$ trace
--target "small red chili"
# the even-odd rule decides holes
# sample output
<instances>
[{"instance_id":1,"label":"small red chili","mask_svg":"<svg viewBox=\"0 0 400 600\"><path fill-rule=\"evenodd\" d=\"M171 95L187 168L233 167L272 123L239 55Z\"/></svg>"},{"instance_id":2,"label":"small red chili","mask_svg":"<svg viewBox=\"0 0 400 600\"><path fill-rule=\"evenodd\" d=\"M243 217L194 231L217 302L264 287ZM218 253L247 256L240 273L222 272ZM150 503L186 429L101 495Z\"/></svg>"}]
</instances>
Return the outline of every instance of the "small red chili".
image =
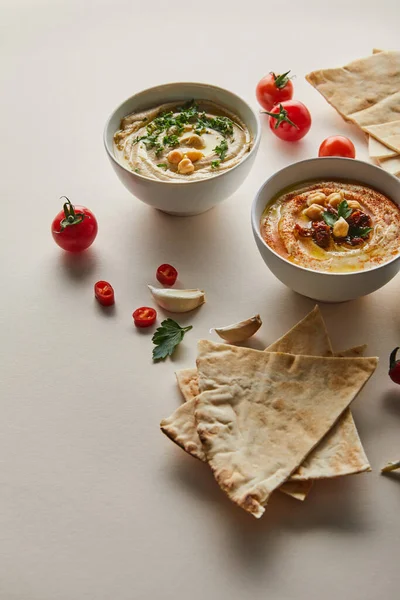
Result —
<instances>
[{"instance_id":1,"label":"small red chili","mask_svg":"<svg viewBox=\"0 0 400 600\"><path fill-rule=\"evenodd\" d=\"M400 384L400 360L396 360L397 351L399 350L399 347L397 347L391 352L390 356L389 365L389 375L392 380L393 381L398 384Z\"/></svg>"},{"instance_id":2,"label":"small red chili","mask_svg":"<svg viewBox=\"0 0 400 600\"><path fill-rule=\"evenodd\" d=\"M157 315L156 311L150 307L140 307L133 312L132 316L136 327L144 328L152 325L156 322Z\"/></svg>"},{"instance_id":3,"label":"small red chili","mask_svg":"<svg viewBox=\"0 0 400 600\"><path fill-rule=\"evenodd\" d=\"M156 274L156 279L162 284L166 286L173 286L176 281L178 276L178 272L172 265L168 264L163 264L158 267Z\"/></svg>"},{"instance_id":4,"label":"small red chili","mask_svg":"<svg viewBox=\"0 0 400 600\"><path fill-rule=\"evenodd\" d=\"M109 283L105 281L97 281L94 286L95 298L101 305L106 306L112 306L115 302L115 296L113 287Z\"/></svg>"}]
</instances>

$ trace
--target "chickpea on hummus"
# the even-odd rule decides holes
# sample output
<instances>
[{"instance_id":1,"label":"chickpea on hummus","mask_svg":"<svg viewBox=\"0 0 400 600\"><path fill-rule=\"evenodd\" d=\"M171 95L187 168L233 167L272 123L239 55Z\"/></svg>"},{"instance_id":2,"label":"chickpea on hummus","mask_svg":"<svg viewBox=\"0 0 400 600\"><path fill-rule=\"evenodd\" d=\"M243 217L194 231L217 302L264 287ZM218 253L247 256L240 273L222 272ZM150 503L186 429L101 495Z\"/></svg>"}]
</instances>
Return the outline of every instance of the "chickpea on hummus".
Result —
<instances>
[{"instance_id":1,"label":"chickpea on hummus","mask_svg":"<svg viewBox=\"0 0 400 600\"><path fill-rule=\"evenodd\" d=\"M261 219L261 234L266 243L284 258L301 266L319 271L342 273L368 269L389 261L400 253L400 209L393 201L372 188L358 184L335 181L326 181L305 184L280 194L266 208Z\"/></svg>"},{"instance_id":2,"label":"chickpea on hummus","mask_svg":"<svg viewBox=\"0 0 400 600\"><path fill-rule=\"evenodd\" d=\"M127 168L149 178L164 181L184 182L208 178L230 168L239 163L250 150L253 143L252 137L246 125L234 114L222 106L209 101L201 100L187 103L177 102L165 104L140 112L130 114L122 119L120 129L114 134L114 153L119 162Z\"/></svg>"}]
</instances>

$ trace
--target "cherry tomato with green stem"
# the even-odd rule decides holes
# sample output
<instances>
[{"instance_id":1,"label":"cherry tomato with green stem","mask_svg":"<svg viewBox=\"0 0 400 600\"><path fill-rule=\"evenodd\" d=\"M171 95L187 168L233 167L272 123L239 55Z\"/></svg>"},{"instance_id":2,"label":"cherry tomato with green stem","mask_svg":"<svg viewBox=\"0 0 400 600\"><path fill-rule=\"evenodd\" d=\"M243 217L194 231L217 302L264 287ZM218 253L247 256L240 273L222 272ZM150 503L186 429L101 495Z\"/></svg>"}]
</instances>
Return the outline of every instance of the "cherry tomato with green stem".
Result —
<instances>
[{"instance_id":1,"label":"cherry tomato with green stem","mask_svg":"<svg viewBox=\"0 0 400 600\"><path fill-rule=\"evenodd\" d=\"M256 90L256 95L258 103L267 111L271 110L274 105L292 99L293 95L293 84L291 80L288 76L290 71L285 72L285 73L278 75L272 72L261 79L257 85Z\"/></svg>"},{"instance_id":2,"label":"cherry tomato with green stem","mask_svg":"<svg viewBox=\"0 0 400 600\"><path fill-rule=\"evenodd\" d=\"M391 352L389 360L389 375L393 382L400 384L400 360L397 360L396 356L399 349L399 347L397 347Z\"/></svg>"},{"instance_id":3,"label":"cherry tomato with green stem","mask_svg":"<svg viewBox=\"0 0 400 600\"><path fill-rule=\"evenodd\" d=\"M308 132L311 126L311 116L309 111L305 105L299 101L289 100L273 107L270 112L266 111L269 116L269 126L272 132L279 138L285 141L294 142L303 138Z\"/></svg>"},{"instance_id":4,"label":"cherry tomato with green stem","mask_svg":"<svg viewBox=\"0 0 400 600\"><path fill-rule=\"evenodd\" d=\"M66 196L61 196L66 200L61 211L57 214L52 223L51 230L53 238L58 245L64 250L71 252L80 252L87 249L93 242L97 235L98 229L98 224L95 216L88 208L81 206L74 206Z\"/></svg>"}]
</instances>

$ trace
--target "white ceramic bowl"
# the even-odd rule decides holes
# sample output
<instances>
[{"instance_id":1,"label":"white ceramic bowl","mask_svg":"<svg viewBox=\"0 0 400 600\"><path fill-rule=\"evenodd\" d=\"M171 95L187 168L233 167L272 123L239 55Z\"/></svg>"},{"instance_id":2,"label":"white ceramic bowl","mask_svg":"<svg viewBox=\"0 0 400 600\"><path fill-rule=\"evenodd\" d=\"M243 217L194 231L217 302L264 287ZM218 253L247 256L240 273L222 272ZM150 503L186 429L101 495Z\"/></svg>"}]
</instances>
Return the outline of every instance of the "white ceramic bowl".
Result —
<instances>
[{"instance_id":1,"label":"white ceramic bowl","mask_svg":"<svg viewBox=\"0 0 400 600\"><path fill-rule=\"evenodd\" d=\"M383 286L395 276L400 268L400 255L384 264L370 269L347 273L332 273L320 272L299 266L285 259L268 246L260 234L260 220L265 207L281 190L297 183L315 180L344 180L365 184L378 190L400 206L400 181L380 168L358 160L333 157L315 158L295 163L277 172L262 185L253 202L251 219L254 237L262 257L271 271L280 281L293 290L303 295L320 301L333 302L342 302L372 293Z\"/></svg>"},{"instance_id":2,"label":"white ceramic bowl","mask_svg":"<svg viewBox=\"0 0 400 600\"><path fill-rule=\"evenodd\" d=\"M104 132L104 143L108 156L115 171L120 180L133 195L150 206L171 214L182 216L197 215L210 209L227 198L243 183L253 164L260 141L260 122L258 116L245 101L236 95L224 89L206 84L181 82L162 85L139 92L125 101L113 111L106 124ZM114 155L113 148L113 136L120 126L121 119L133 111L150 108L166 102L178 100L187 101L192 99L201 99L210 100L223 105L236 114L245 122L254 139L253 147L240 163L228 170L203 180L183 182L170 182L154 180L131 171L120 164Z\"/></svg>"}]
</instances>

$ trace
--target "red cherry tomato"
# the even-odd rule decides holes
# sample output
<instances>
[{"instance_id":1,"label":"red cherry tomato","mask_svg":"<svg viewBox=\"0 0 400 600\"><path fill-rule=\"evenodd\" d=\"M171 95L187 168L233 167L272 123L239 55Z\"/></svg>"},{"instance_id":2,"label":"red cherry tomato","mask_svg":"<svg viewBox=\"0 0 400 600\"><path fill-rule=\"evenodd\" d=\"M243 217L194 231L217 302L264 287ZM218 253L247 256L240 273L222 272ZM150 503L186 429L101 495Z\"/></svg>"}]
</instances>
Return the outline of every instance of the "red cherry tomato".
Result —
<instances>
[{"instance_id":1,"label":"red cherry tomato","mask_svg":"<svg viewBox=\"0 0 400 600\"><path fill-rule=\"evenodd\" d=\"M163 264L158 267L156 274L156 279L162 284L166 286L172 286L176 282L178 275L178 271L171 265L167 264Z\"/></svg>"},{"instance_id":2,"label":"red cherry tomato","mask_svg":"<svg viewBox=\"0 0 400 600\"><path fill-rule=\"evenodd\" d=\"M285 141L293 142L299 140L305 136L311 127L311 117L310 113L305 105L299 101L289 100L273 107L271 112L266 112L269 116L269 125L272 132L279 138Z\"/></svg>"},{"instance_id":3,"label":"red cherry tomato","mask_svg":"<svg viewBox=\"0 0 400 600\"><path fill-rule=\"evenodd\" d=\"M157 314L153 308L149 307L140 307L133 312L132 317L133 317L135 326L142 328L148 327L154 324L156 320Z\"/></svg>"},{"instance_id":4,"label":"red cherry tomato","mask_svg":"<svg viewBox=\"0 0 400 600\"><path fill-rule=\"evenodd\" d=\"M333 156L337 156L351 158L355 158L356 154L355 147L352 141L348 138L344 136L330 136L323 141L320 146L318 157Z\"/></svg>"},{"instance_id":5,"label":"red cherry tomato","mask_svg":"<svg viewBox=\"0 0 400 600\"><path fill-rule=\"evenodd\" d=\"M107 282L102 280L95 283L94 287L95 297L100 304L104 306L112 306L115 302L114 288Z\"/></svg>"},{"instance_id":6,"label":"red cherry tomato","mask_svg":"<svg viewBox=\"0 0 400 600\"><path fill-rule=\"evenodd\" d=\"M93 213L88 209L82 206L73 206L67 197L63 196L66 200L63 206L63 210L59 212L53 220L51 229L53 237L56 243L63 249L70 252L79 252L88 248L93 242L96 237L98 230L98 226L97 221Z\"/></svg>"},{"instance_id":7,"label":"red cherry tomato","mask_svg":"<svg viewBox=\"0 0 400 600\"><path fill-rule=\"evenodd\" d=\"M265 110L271 110L274 105L289 100L293 98L293 84L288 75L290 71L280 75L276 75L272 72L261 79L257 85L256 90L256 96L259 103Z\"/></svg>"}]
</instances>

